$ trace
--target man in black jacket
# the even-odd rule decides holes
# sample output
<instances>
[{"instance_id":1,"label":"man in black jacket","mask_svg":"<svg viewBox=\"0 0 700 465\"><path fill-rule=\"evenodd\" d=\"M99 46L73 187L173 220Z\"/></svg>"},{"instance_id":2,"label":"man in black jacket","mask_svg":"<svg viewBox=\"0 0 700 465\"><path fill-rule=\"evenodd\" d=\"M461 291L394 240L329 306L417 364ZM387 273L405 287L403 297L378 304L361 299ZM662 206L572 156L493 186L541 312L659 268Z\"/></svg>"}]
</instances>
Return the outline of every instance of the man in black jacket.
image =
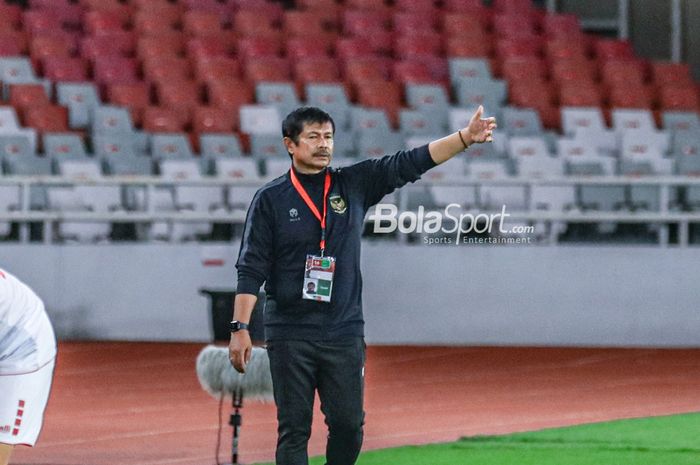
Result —
<instances>
[{"instance_id":1,"label":"man in black jacket","mask_svg":"<svg viewBox=\"0 0 700 465\"><path fill-rule=\"evenodd\" d=\"M409 182L415 182L427 170L450 159L473 143L490 142L496 125L495 118L482 119L483 108L479 107L466 128L424 146L381 158L364 160L342 169L329 168L333 152L334 122L328 114L317 108L305 107L291 112L282 123L283 140L292 160L290 171L267 184L256 193L248 210L237 264L238 280L230 345L230 358L235 368L242 373L251 355L251 340L246 328L263 282L267 296L264 321L278 420L277 465L308 465L307 445L311 430L314 397L317 390L329 432L326 455L327 465L353 465L362 445L364 371L365 353L360 262L361 237L366 212L386 195ZM313 282L314 293L305 292Z\"/></svg>"}]
</instances>

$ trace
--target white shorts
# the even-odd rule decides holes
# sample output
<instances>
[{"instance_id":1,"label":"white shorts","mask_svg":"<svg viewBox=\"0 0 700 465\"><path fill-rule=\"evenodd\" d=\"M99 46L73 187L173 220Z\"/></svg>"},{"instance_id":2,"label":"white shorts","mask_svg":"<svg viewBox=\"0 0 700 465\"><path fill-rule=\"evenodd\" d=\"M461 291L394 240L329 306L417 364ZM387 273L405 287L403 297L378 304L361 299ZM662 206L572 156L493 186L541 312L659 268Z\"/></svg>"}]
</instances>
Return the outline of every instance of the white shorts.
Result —
<instances>
[{"instance_id":1,"label":"white shorts","mask_svg":"<svg viewBox=\"0 0 700 465\"><path fill-rule=\"evenodd\" d=\"M44 413L47 403L51 387L55 362L55 359L36 371L30 373L15 375L0 375L0 428L0 443L15 445L23 445L34 446L42 428Z\"/></svg>"}]
</instances>

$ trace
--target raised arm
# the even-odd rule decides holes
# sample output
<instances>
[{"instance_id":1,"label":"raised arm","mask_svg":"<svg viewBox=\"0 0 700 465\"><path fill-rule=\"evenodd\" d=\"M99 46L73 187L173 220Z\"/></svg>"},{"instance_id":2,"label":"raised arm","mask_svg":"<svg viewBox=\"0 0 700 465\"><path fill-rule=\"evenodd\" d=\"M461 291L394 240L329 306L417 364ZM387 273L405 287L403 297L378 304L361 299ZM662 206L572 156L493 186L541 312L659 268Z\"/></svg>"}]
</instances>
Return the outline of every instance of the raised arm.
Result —
<instances>
[{"instance_id":1,"label":"raised arm","mask_svg":"<svg viewBox=\"0 0 700 465\"><path fill-rule=\"evenodd\" d=\"M440 164L450 159L459 153L465 150L474 143L493 142L493 131L497 126L495 117L482 118L484 107L480 105L472 117L467 127L462 129L457 132L432 142L429 145L430 156L436 164Z\"/></svg>"}]
</instances>

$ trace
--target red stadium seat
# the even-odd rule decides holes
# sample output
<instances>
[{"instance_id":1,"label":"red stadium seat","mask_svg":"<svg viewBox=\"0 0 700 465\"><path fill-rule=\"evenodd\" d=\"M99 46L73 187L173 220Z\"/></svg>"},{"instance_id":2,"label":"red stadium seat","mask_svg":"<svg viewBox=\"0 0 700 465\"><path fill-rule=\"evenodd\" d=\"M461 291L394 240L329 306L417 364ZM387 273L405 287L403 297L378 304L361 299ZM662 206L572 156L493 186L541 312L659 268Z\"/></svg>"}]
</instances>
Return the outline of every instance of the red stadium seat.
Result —
<instances>
[{"instance_id":1,"label":"red stadium seat","mask_svg":"<svg viewBox=\"0 0 700 465\"><path fill-rule=\"evenodd\" d=\"M543 19L543 33L549 37L561 37L565 38L570 37L576 37L581 35L581 27L577 16L573 14L546 14Z\"/></svg>"},{"instance_id":2,"label":"red stadium seat","mask_svg":"<svg viewBox=\"0 0 700 465\"><path fill-rule=\"evenodd\" d=\"M137 50L138 57L143 60L153 57L178 56L184 51L185 36L180 33L174 32L163 33L155 36L145 37L140 37L138 41Z\"/></svg>"},{"instance_id":3,"label":"red stadium seat","mask_svg":"<svg viewBox=\"0 0 700 465\"><path fill-rule=\"evenodd\" d=\"M378 81L366 81L357 87L358 103L366 107L379 108L384 110L395 128L398 122L398 113L401 107L402 95L402 90L398 83L384 80Z\"/></svg>"},{"instance_id":4,"label":"red stadium seat","mask_svg":"<svg viewBox=\"0 0 700 465\"><path fill-rule=\"evenodd\" d=\"M533 20L526 15L516 14L518 15L496 15L493 19L493 28L496 35L500 37L517 38L524 36L528 37L535 34L535 26Z\"/></svg>"},{"instance_id":5,"label":"red stadium seat","mask_svg":"<svg viewBox=\"0 0 700 465\"><path fill-rule=\"evenodd\" d=\"M583 81L588 82L593 82L595 79L595 69L592 63L584 59L564 59L554 61L550 67L552 80L562 83L567 81L578 82Z\"/></svg>"},{"instance_id":6,"label":"red stadium seat","mask_svg":"<svg viewBox=\"0 0 700 465\"><path fill-rule=\"evenodd\" d=\"M212 81L207 84L207 91L209 106L214 106L220 108L237 110L241 105L253 103L255 100L255 96L253 86L248 82L238 79L231 78L226 80Z\"/></svg>"},{"instance_id":7,"label":"red stadium seat","mask_svg":"<svg viewBox=\"0 0 700 465\"><path fill-rule=\"evenodd\" d=\"M87 32L92 35L98 35L108 31L120 31L125 29L129 21L129 15L128 10L119 9L119 10L88 11L85 15L84 22L84 26Z\"/></svg>"},{"instance_id":8,"label":"red stadium seat","mask_svg":"<svg viewBox=\"0 0 700 465\"><path fill-rule=\"evenodd\" d=\"M233 12L231 6L216 0L182 0L180 3L184 6L185 10L189 11L206 12L204 13L216 14L219 18L222 24L229 23Z\"/></svg>"},{"instance_id":9,"label":"red stadium seat","mask_svg":"<svg viewBox=\"0 0 700 465\"><path fill-rule=\"evenodd\" d=\"M199 84L195 81L170 81L157 83L156 92L160 106L170 108L189 111L202 104L201 91Z\"/></svg>"},{"instance_id":10,"label":"red stadium seat","mask_svg":"<svg viewBox=\"0 0 700 465\"><path fill-rule=\"evenodd\" d=\"M559 104L562 106L577 106L598 107L602 106L602 97L600 88L595 84L591 82L580 82L568 81L561 84L559 91Z\"/></svg>"},{"instance_id":11,"label":"red stadium seat","mask_svg":"<svg viewBox=\"0 0 700 465\"><path fill-rule=\"evenodd\" d=\"M343 21L342 25L344 33L353 36L366 36L380 30L389 30L391 17L388 12L384 12L368 10L346 10L343 14Z\"/></svg>"},{"instance_id":12,"label":"red stadium seat","mask_svg":"<svg viewBox=\"0 0 700 465\"><path fill-rule=\"evenodd\" d=\"M304 37L293 37L287 39L285 44L286 48L286 56L291 59L294 60L313 57L325 57L330 56L329 43L322 38L313 36L308 36Z\"/></svg>"},{"instance_id":13,"label":"red stadium seat","mask_svg":"<svg viewBox=\"0 0 700 465\"><path fill-rule=\"evenodd\" d=\"M434 77L429 67L425 62L418 60L405 60L394 62L392 72L393 80L403 85L410 84L419 84L436 83L437 80Z\"/></svg>"},{"instance_id":14,"label":"red stadium seat","mask_svg":"<svg viewBox=\"0 0 700 465\"><path fill-rule=\"evenodd\" d=\"M0 3L0 17L4 18L7 23L12 25L16 27L21 24L22 16L22 10L19 5L15 5L4 3Z\"/></svg>"},{"instance_id":15,"label":"red stadium seat","mask_svg":"<svg viewBox=\"0 0 700 465\"><path fill-rule=\"evenodd\" d=\"M30 107L41 107L50 105L51 103L46 93L44 86L40 84L14 84L9 86L9 103L14 107L20 110L22 114Z\"/></svg>"},{"instance_id":16,"label":"red stadium seat","mask_svg":"<svg viewBox=\"0 0 700 465\"><path fill-rule=\"evenodd\" d=\"M140 125L143 118L143 112L145 108L151 105L150 90L149 84L142 82L138 82L131 84L116 84L109 86L108 93L109 101L113 104L129 108L134 124Z\"/></svg>"},{"instance_id":17,"label":"red stadium seat","mask_svg":"<svg viewBox=\"0 0 700 465\"><path fill-rule=\"evenodd\" d=\"M305 84L315 82L336 82L340 81L340 75L338 69L338 63L334 58L326 57L313 57L296 60L294 63L294 76L297 83L300 88Z\"/></svg>"},{"instance_id":18,"label":"red stadium seat","mask_svg":"<svg viewBox=\"0 0 700 465\"><path fill-rule=\"evenodd\" d=\"M384 3L380 1L374 0L346 0L345 4L347 8L355 10L367 10L379 13L385 12L389 10L389 7Z\"/></svg>"},{"instance_id":19,"label":"red stadium seat","mask_svg":"<svg viewBox=\"0 0 700 465\"><path fill-rule=\"evenodd\" d=\"M66 107L54 105L46 105L44 106L27 108L24 115L24 125L34 128L41 133L48 132L66 132L69 130L68 123L68 112Z\"/></svg>"},{"instance_id":20,"label":"red stadium seat","mask_svg":"<svg viewBox=\"0 0 700 465\"><path fill-rule=\"evenodd\" d=\"M485 32L485 28L480 20L467 13L444 13L442 20L442 25L443 33L446 38L450 38L464 36L468 36L472 37L478 34Z\"/></svg>"},{"instance_id":21,"label":"red stadium seat","mask_svg":"<svg viewBox=\"0 0 700 465\"><path fill-rule=\"evenodd\" d=\"M84 37L80 42L81 56L94 61L98 57L110 56L115 55L128 56L134 53L136 49L136 36L131 32L124 31L122 32L111 32L105 33L95 36Z\"/></svg>"},{"instance_id":22,"label":"red stadium seat","mask_svg":"<svg viewBox=\"0 0 700 465\"><path fill-rule=\"evenodd\" d=\"M610 107L617 108L628 108L651 109L652 105L651 91L639 82L633 82L627 83L619 81L612 84L608 92L608 102Z\"/></svg>"},{"instance_id":23,"label":"red stadium seat","mask_svg":"<svg viewBox=\"0 0 700 465\"><path fill-rule=\"evenodd\" d=\"M249 37L241 38L238 43L237 50L239 59L245 61L251 59L256 59L260 57L268 57L281 55L282 47L282 42L279 36L271 36L267 37L261 36L256 37Z\"/></svg>"},{"instance_id":24,"label":"red stadium seat","mask_svg":"<svg viewBox=\"0 0 700 465\"><path fill-rule=\"evenodd\" d=\"M698 97L698 88L694 85L690 84L674 84L665 85L659 89L659 103L662 110L667 111L699 111L700 107L700 101Z\"/></svg>"},{"instance_id":25,"label":"red stadium seat","mask_svg":"<svg viewBox=\"0 0 700 465\"><path fill-rule=\"evenodd\" d=\"M197 36L215 35L223 31L221 17L216 13L201 11L188 11L183 14L182 22L183 24L183 29L186 34Z\"/></svg>"},{"instance_id":26,"label":"red stadium seat","mask_svg":"<svg viewBox=\"0 0 700 465\"><path fill-rule=\"evenodd\" d=\"M396 11L408 11L426 15L435 14L439 12L438 8L433 0L395 0L393 3Z\"/></svg>"},{"instance_id":27,"label":"red stadium seat","mask_svg":"<svg viewBox=\"0 0 700 465\"><path fill-rule=\"evenodd\" d=\"M241 10L236 13L233 19L233 29L238 35L246 37L259 36L278 36L280 32L279 29L275 28L273 20L269 17L257 11L247 11Z\"/></svg>"},{"instance_id":28,"label":"red stadium seat","mask_svg":"<svg viewBox=\"0 0 700 465\"><path fill-rule=\"evenodd\" d=\"M167 15L163 15L159 12L137 12L134 17L134 30L142 36L156 36L162 34L166 34L174 32L179 21L179 17L170 17Z\"/></svg>"},{"instance_id":29,"label":"red stadium seat","mask_svg":"<svg viewBox=\"0 0 700 465\"><path fill-rule=\"evenodd\" d=\"M238 123L238 116L234 111L217 107L199 106L193 109L192 120L192 126L193 130L197 135L205 133L232 133L237 129Z\"/></svg>"},{"instance_id":30,"label":"red stadium seat","mask_svg":"<svg viewBox=\"0 0 700 465\"><path fill-rule=\"evenodd\" d=\"M328 28L322 16L317 15L315 11L304 11L290 10L285 13L283 21L283 30L286 37L290 37L305 36L309 35L314 36L321 36L329 32Z\"/></svg>"},{"instance_id":31,"label":"red stadium seat","mask_svg":"<svg viewBox=\"0 0 700 465\"><path fill-rule=\"evenodd\" d=\"M229 0L229 6L233 6L235 12L240 12L244 11L248 12L252 11L257 13L258 15L268 17L272 24L277 25L281 24L284 13L284 9L281 3L264 0Z\"/></svg>"},{"instance_id":32,"label":"red stadium seat","mask_svg":"<svg viewBox=\"0 0 700 465\"><path fill-rule=\"evenodd\" d=\"M662 62L656 61L651 64L652 79L657 86L663 86L674 83L679 84L692 84L692 79L689 66L687 63L682 63Z\"/></svg>"},{"instance_id":33,"label":"red stadium seat","mask_svg":"<svg viewBox=\"0 0 700 465\"><path fill-rule=\"evenodd\" d=\"M533 5L531 0L493 0L492 5L494 9L500 12L517 13L529 12L533 9Z\"/></svg>"},{"instance_id":34,"label":"red stadium seat","mask_svg":"<svg viewBox=\"0 0 700 465\"><path fill-rule=\"evenodd\" d=\"M515 81L509 83L510 102L517 106L529 108L534 108L538 105L553 105L555 102L554 94L549 83L542 81Z\"/></svg>"},{"instance_id":35,"label":"red stadium seat","mask_svg":"<svg viewBox=\"0 0 700 465\"><path fill-rule=\"evenodd\" d=\"M448 37L445 47L445 55L448 57L461 57L465 58L480 57L487 57L491 55L493 51L491 42L487 40L483 40L486 36L481 34L473 37L460 36L462 37Z\"/></svg>"},{"instance_id":36,"label":"red stadium seat","mask_svg":"<svg viewBox=\"0 0 700 465\"><path fill-rule=\"evenodd\" d=\"M47 11L35 10L28 10L23 12L22 17L23 29L33 35L37 34L58 32L62 30L62 23L60 18Z\"/></svg>"},{"instance_id":37,"label":"red stadium seat","mask_svg":"<svg viewBox=\"0 0 700 465\"><path fill-rule=\"evenodd\" d=\"M152 106L148 106L144 111L143 120L143 129L152 132L184 132L190 121L189 114L180 109L176 109Z\"/></svg>"},{"instance_id":38,"label":"red stadium seat","mask_svg":"<svg viewBox=\"0 0 700 465\"><path fill-rule=\"evenodd\" d=\"M196 37L188 40L186 46L187 56L194 60L201 59L199 58L227 57L230 51L224 43L216 36L208 36Z\"/></svg>"},{"instance_id":39,"label":"red stadium seat","mask_svg":"<svg viewBox=\"0 0 700 465\"><path fill-rule=\"evenodd\" d=\"M205 82L235 78L241 77L241 68L240 64L236 59L225 57L201 57L195 61L195 76L198 81Z\"/></svg>"},{"instance_id":40,"label":"red stadium seat","mask_svg":"<svg viewBox=\"0 0 700 465\"><path fill-rule=\"evenodd\" d=\"M138 63L133 59L117 56L106 56L102 57L96 57L93 72L95 81L99 84L133 83L138 81Z\"/></svg>"},{"instance_id":41,"label":"red stadium seat","mask_svg":"<svg viewBox=\"0 0 700 465\"><path fill-rule=\"evenodd\" d=\"M149 81L154 82L179 81L188 79L193 76L192 68L188 59L168 56L163 57L152 57L144 60L143 66L144 78Z\"/></svg>"},{"instance_id":42,"label":"red stadium seat","mask_svg":"<svg viewBox=\"0 0 700 465\"><path fill-rule=\"evenodd\" d=\"M496 47L496 54L502 58L521 56L537 56L541 54L543 47L543 43L541 37L537 36L523 36L516 38L506 38L497 40Z\"/></svg>"},{"instance_id":43,"label":"red stadium seat","mask_svg":"<svg viewBox=\"0 0 700 465\"><path fill-rule=\"evenodd\" d=\"M440 35L434 31L430 33L413 34L405 36L401 36L396 39L394 46L395 56L400 59L406 59L415 57L430 56L438 56L442 54L442 40Z\"/></svg>"},{"instance_id":44,"label":"red stadium seat","mask_svg":"<svg viewBox=\"0 0 700 465\"><path fill-rule=\"evenodd\" d=\"M71 58L51 56L43 59L42 64L43 73L44 77L56 82L83 81L88 80L88 64L84 58Z\"/></svg>"},{"instance_id":45,"label":"red stadium seat","mask_svg":"<svg viewBox=\"0 0 700 465\"><path fill-rule=\"evenodd\" d=\"M635 55L630 42L625 40L605 39L597 39L594 44L594 50L596 57L600 60L627 58L633 58Z\"/></svg>"},{"instance_id":46,"label":"red stadium seat","mask_svg":"<svg viewBox=\"0 0 700 465\"><path fill-rule=\"evenodd\" d=\"M345 64L345 79L349 82L355 85L360 86L364 85L364 81L380 81L389 79L391 70L391 60L378 57L367 57L365 58L358 58L350 60Z\"/></svg>"},{"instance_id":47,"label":"red stadium seat","mask_svg":"<svg viewBox=\"0 0 700 465\"><path fill-rule=\"evenodd\" d=\"M643 63L636 59L613 59L603 62L601 69L601 75L602 79L605 83L610 85L615 84L637 84L641 85L645 80Z\"/></svg>"},{"instance_id":48,"label":"red stadium seat","mask_svg":"<svg viewBox=\"0 0 700 465\"><path fill-rule=\"evenodd\" d=\"M4 32L0 32L0 56L15 56L27 53L27 42L26 38L22 32L10 32L6 31Z\"/></svg>"},{"instance_id":49,"label":"red stadium seat","mask_svg":"<svg viewBox=\"0 0 700 465\"><path fill-rule=\"evenodd\" d=\"M581 38L556 38L547 41L544 48L546 56L551 60L574 59L586 59L588 56L588 48L586 40L581 40Z\"/></svg>"},{"instance_id":50,"label":"red stadium seat","mask_svg":"<svg viewBox=\"0 0 700 465\"><path fill-rule=\"evenodd\" d=\"M68 37L58 36L40 36L33 38L33 39L30 45L30 54L35 67L38 67L42 60L49 57L70 57L75 49L74 45Z\"/></svg>"},{"instance_id":51,"label":"red stadium seat","mask_svg":"<svg viewBox=\"0 0 700 465\"><path fill-rule=\"evenodd\" d=\"M524 57L513 57L505 59L501 66L502 75L509 81L518 80L537 80L535 79L546 80L548 71L545 62L539 58L530 56Z\"/></svg>"},{"instance_id":52,"label":"red stadium seat","mask_svg":"<svg viewBox=\"0 0 700 465\"><path fill-rule=\"evenodd\" d=\"M400 35L419 34L429 34L436 31L439 17L436 10L425 10L421 11L413 10L403 10L399 9L392 17L393 30Z\"/></svg>"},{"instance_id":53,"label":"red stadium seat","mask_svg":"<svg viewBox=\"0 0 700 465\"><path fill-rule=\"evenodd\" d=\"M336 57L343 62L353 58L372 56L375 52L367 39L358 37L356 38L349 38L341 37L336 42L335 47Z\"/></svg>"},{"instance_id":54,"label":"red stadium seat","mask_svg":"<svg viewBox=\"0 0 700 465\"><path fill-rule=\"evenodd\" d=\"M291 81L291 67L289 62L286 58L272 57L261 57L246 64L243 71L245 78L253 82L270 81Z\"/></svg>"}]
</instances>

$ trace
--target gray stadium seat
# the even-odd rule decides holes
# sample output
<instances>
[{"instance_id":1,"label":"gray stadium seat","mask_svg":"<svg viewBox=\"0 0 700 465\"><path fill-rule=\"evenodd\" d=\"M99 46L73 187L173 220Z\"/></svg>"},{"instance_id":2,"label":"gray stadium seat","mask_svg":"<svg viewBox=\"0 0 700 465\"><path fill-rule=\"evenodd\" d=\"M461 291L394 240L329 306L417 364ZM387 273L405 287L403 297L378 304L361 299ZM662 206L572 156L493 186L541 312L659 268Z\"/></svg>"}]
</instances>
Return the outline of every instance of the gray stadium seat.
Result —
<instances>
[{"instance_id":1,"label":"gray stadium seat","mask_svg":"<svg viewBox=\"0 0 700 465\"><path fill-rule=\"evenodd\" d=\"M619 132L630 130L642 130L652 132L656 130L656 126L653 119L653 116L650 110L638 109L612 109L612 117L613 129Z\"/></svg>"},{"instance_id":2,"label":"gray stadium seat","mask_svg":"<svg viewBox=\"0 0 700 465\"><path fill-rule=\"evenodd\" d=\"M69 124L71 128L84 128L89 126L92 109L100 105L101 103L95 83L58 83L56 86L58 103L69 108Z\"/></svg>"},{"instance_id":3,"label":"gray stadium seat","mask_svg":"<svg viewBox=\"0 0 700 465\"><path fill-rule=\"evenodd\" d=\"M423 84L409 84L405 85L406 98L408 105L412 108L420 110L429 114L443 130L447 127L450 104L449 99L443 87L439 85Z\"/></svg>"},{"instance_id":4,"label":"gray stadium seat","mask_svg":"<svg viewBox=\"0 0 700 465\"><path fill-rule=\"evenodd\" d=\"M276 107L268 105L242 105L239 111L241 131L248 134L279 134L280 129L283 116Z\"/></svg>"},{"instance_id":5,"label":"gray stadium seat","mask_svg":"<svg viewBox=\"0 0 700 465\"><path fill-rule=\"evenodd\" d=\"M132 138L116 135L106 134L108 135L97 135L92 138L94 156L99 157L123 156L125 157L134 156L136 152Z\"/></svg>"},{"instance_id":6,"label":"gray stadium seat","mask_svg":"<svg viewBox=\"0 0 700 465\"><path fill-rule=\"evenodd\" d=\"M78 135L70 133L45 133L43 136L43 144L45 156L57 159L74 158L85 158L87 155L82 139Z\"/></svg>"},{"instance_id":7,"label":"gray stadium seat","mask_svg":"<svg viewBox=\"0 0 700 465\"><path fill-rule=\"evenodd\" d=\"M400 133L393 132L363 131L358 136L358 158L371 158L380 157L385 155L392 154L404 148L404 142Z\"/></svg>"},{"instance_id":8,"label":"gray stadium seat","mask_svg":"<svg viewBox=\"0 0 700 465\"><path fill-rule=\"evenodd\" d=\"M662 123L663 129L672 131L673 133L687 131L700 131L700 117L697 112L668 111L662 113Z\"/></svg>"},{"instance_id":9,"label":"gray stadium seat","mask_svg":"<svg viewBox=\"0 0 700 465\"><path fill-rule=\"evenodd\" d=\"M226 197L228 206L230 210L246 211L252 200L256 192L263 183L263 178L260 174L257 160L249 158L231 158L227 159L219 158L215 162L217 176L231 180L231 184L228 187ZM241 181L257 183L257 185L237 185Z\"/></svg>"},{"instance_id":10,"label":"gray stadium seat","mask_svg":"<svg viewBox=\"0 0 700 465\"><path fill-rule=\"evenodd\" d=\"M484 210L493 211L500 210L504 204L508 210L524 210L527 206L526 204L525 187L516 185L481 185L479 188L479 207ZM489 159L471 161L468 165L468 172L471 179L483 181L506 179L509 178L507 160Z\"/></svg>"},{"instance_id":11,"label":"gray stadium seat","mask_svg":"<svg viewBox=\"0 0 700 465\"><path fill-rule=\"evenodd\" d=\"M485 109L493 109L501 106L507 97L507 90L505 81L497 79L487 78L475 77L473 78L464 78L458 83L455 91L458 104L464 107L476 107L479 105L483 105Z\"/></svg>"},{"instance_id":12,"label":"gray stadium seat","mask_svg":"<svg viewBox=\"0 0 700 465\"><path fill-rule=\"evenodd\" d=\"M229 157L239 157L243 155L239 140L236 135L220 134L202 134L200 137L201 156L210 158Z\"/></svg>"},{"instance_id":13,"label":"gray stadium seat","mask_svg":"<svg viewBox=\"0 0 700 465\"><path fill-rule=\"evenodd\" d=\"M126 108L114 106L98 106L93 109L91 125L93 135L104 134L134 134L134 126L129 112Z\"/></svg>"},{"instance_id":14,"label":"gray stadium seat","mask_svg":"<svg viewBox=\"0 0 700 465\"><path fill-rule=\"evenodd\" d=\"M264 176L265 180L269 180L274 179L282 175L290 170L291 166L291 161L288 156L286 159L281 158L273 159L264 159L264 170L265 174Z\"/></svg>"},{"instance_id":15,"label":"gray stadium seat","mask_svg":"<svg viewBox=\"0 0 700 465\"><path fill-rule=\"evenodd\" d=\"M451 58L448 63L450 80L453 86L456 86L458 82L459 82L466 78L491 78L492 76L488 60L483 58Z\"/></svg>"},{"instance_id":16,"label":"gray stadium seat","mask_svg":"<svg viewBox=\"0 0 700 465\"><path fill-rule=\"evenodd\" d=\"M364 133L373 132L389 133L391 129L387 115L383 110L377 109L372 109L361 107L353 107L351 110L351 130L356 133L360 132Z\"/></svg>"},{"instance_id":17,"label":"gray stadium seat","mask_svg":"<svg viewBox=\"0 0 700 465\"><path fill-rule=\"evenodd\" d=\"M293 110L300 106L300 102L293 84L284 82L261 82L256 84L255 90L257 103L264 105L272 105L278 109L280 117L283 118Z\"/></svg>"},{"instance_id":18,"label":"gray stadium seat","mask_svg":"<svg viewBox=\"0 0 700 465\"><path fill-rule=\"evenodd\" d=\"M35 176L42 175L44 176L52 174L52 163L50 159L32 154L30 155L19 155L5 157L5 161L6 173L21 176ZM46 209L48 201L45 186L31 186L30 191L30 209Z\"/></svg>"},{"instance_id":19,"label":"gray stadium seat","mask_svg":"<svg viewBox=\"0 0 700 465\"><path fill-rule=\"evenodd\" d=\"M250 138L251 146L251 153L253 157L274 158L288 158L289 156L287 151L283 143L281 135L277 134L251 134Z\"/></svg>"},{"instance_id":20,"label":"gray stadium seat","mask_svg":"<svg viewBox=\"0 0 700 465\"><path fill-rule=\"evenodd\" d=\"M507 107L503 109L503 129L508 135L515 136L534 136L543 134L543 128L538 113L534 110L521 108Z\"/></svg>"},{"instance_id":21,"label":"gray stadium seat","mask_svg":"<svg viewBox=\"0 0 700 465\"><path fill-rule=\"evenodd\" d=\"M602 113L600 109L596 107L561 107L562 127L564 134L573 135L580 129L594 130L599 131L604 131L606 127Z\"/></svg>"},{"instance_id":22,"label":"gray stadium seat","mask_svg":"<svg viewBox=\"0 0 700 465\"><path fill-rule=\"evenodd\" d=\"M443 135L445 131L439 120L432 116L433 114L421 109L401 109L399 115L399 123L400 129L404 136L415 135L435 135L437 139Z\"/></svg>"},{"instance_id":23,"label":"gray stadium seat","mask_svg":"<svg viewBox=\"0 0 700 465\"><path fill-rule=\"evenodd\" d=\"M0 133L0 159L8 156L12 156L16 155L21 156L26 156L35 155L29 141L26 137L19 135L7 135Z\"/></svg>"},{"instance_id":24,"label":"gray stadium seat","mask_svg":"<svg viewBox=\"0 0 700 465\"><path fill-rule=\"evenodd\" d=\"M350 121L350 104L343 85L339 84L311 83L306 85L306 103L311 106L319 107L331 115L338 131L346 129Z\"/></svg>"},{"instance_id":25,"label":"gray stadium seat","mask_svg":"<svg viewBox=\"0 0 700 465\"><path fill-rule=\"evenodd\" d=\"M154 160L177 159L193 159L193 154L189 139L186 135L178 133L158 133L151 136L151 156Z\"/></svg>"},{"instance_id":26,"label":"gray stadium seat","mask_svg":"<svg viewBox=\"0 0 700 465\"><path fill-rule=\"evenodd\" d=\"M10 133L14 132L20 128L19 120L16 113L14 107L8 106L0 106L0 134Z\"/></svg>"}]
</instances>

